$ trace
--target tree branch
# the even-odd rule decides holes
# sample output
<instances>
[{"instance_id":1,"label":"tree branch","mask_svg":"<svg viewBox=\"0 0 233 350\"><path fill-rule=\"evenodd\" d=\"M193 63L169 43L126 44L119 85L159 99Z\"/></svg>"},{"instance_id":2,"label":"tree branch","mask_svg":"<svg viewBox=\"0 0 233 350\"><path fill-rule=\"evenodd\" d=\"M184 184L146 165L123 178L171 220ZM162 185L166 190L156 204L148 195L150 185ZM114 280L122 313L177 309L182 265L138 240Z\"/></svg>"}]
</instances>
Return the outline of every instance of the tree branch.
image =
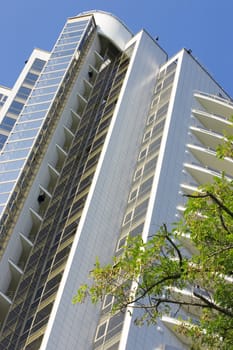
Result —
<instances>
[{"instance_id":1,"label":"tree branch","mask_svg":"<svg viewBox=\"0 0 233 350\"><path fill-rule=\"evenodd\" d=\"M195 292L193 292L193 295L200 299L201 300L205 303L210 306L210 308L214 309L225 315L230 317L233 318L233 312L232 312L228 309L223 308L211 301L207 299L201 295Z\"/></svg>"},{"instance_id":2,"label":"tree branch","mask_svg":"<svg viewBox=\"0 0 233 350\"><path fill-rule=\"evenodd\" d=\"M183 264L183 258L181 253L177 246L172 240L169 236L168 233L166 224L163 224L164 229L166 234L165 238L166 236L166 238L176 251L179 258L179 262L181 268Z\"/></svg>"},{"instance_id":3,"label":"tree branch","mask_svg":"<svg viewBox=\"0 0 233 350\"><path fill-rule=\"evenodd\" d=\"M213 201L214 202L227 213L227 214L233 218L233 212L227 207L212 193L207 191L205 194L188 194L184 194L185 197L190 198L205 198L210 197Z\"/></svg>"},{"instance_id":4,"label":"tree branch","mask_svg":"<svg viewBox=\"0 0 233 350\"><path fill-rule=\"evenodd\" d=\"M223 248L220 249L214 252L207 256L209 257L209 258L214 256L217 255L218 255L223 252L233 249L233 245L228 245L227 247Z\"/></svg>"}]
</instances>

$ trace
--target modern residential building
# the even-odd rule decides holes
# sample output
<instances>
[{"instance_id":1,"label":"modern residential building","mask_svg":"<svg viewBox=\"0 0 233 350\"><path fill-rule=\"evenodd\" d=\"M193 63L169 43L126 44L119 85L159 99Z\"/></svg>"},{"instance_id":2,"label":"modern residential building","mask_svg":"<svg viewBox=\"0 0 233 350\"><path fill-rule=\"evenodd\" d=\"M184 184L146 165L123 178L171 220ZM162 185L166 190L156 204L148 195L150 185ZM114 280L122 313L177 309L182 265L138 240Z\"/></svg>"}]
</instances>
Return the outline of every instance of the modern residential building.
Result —
<instances>
[{"instance_id":1,"label":"modern residential building","mask_svg":"<svg viewBox=\"0 0 233 350\"><path fill-rule=\"evenodd\" d=\"M232 162L227 159L221 162L215 158L216 146L223 141L223 132L231 129L229 118L233 113L233 104L229 97L190 52L184 49L171 58L147 32L143 30L134 35L122 22L111 14L100 11L91 11L68 19L51 53L40 60L47 61L30 88L24 84L27 74L34 74L35 67L32 63L18 85L17 92L7 99L0 113L8 117L10 105L19 97L19 92L28 91L12 128L0 154L0 349L97 350L173 350L190 349L190 340L176 332L177 318L172 314L158 321L158 327L136 327L133 322L134 315L119 313L113 315L109 313L113 300L107 296L102 305L94 306L89 302L73 306L71 301L80 284L86 281L98 255L102 264L109 262L114 254L120 254L127 236L140 234L145 240L165 222L169 225L181 215L185 205L182 193L190 193L200 184L210 180L224 170L228 176L232 176ZM190 316L187 310L180 310L180 317ZM187 250L191 248L187 239Z\"/></svg>"}]
</instances>

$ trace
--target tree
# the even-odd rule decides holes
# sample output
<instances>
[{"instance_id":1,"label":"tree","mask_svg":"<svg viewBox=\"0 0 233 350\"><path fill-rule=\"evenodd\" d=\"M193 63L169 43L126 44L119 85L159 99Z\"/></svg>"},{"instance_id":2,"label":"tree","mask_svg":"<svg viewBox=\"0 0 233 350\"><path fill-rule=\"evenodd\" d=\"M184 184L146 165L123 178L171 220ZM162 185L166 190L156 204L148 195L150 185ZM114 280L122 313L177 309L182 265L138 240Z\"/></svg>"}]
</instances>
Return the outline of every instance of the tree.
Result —
<instances>
[{"instance_id":1,"label":"tree","mask_svg":"<svg viewBox=\"0 0 233 350\"><path fill-rule=\"evenodd\" d=\"M233 182L223 174L221 178L214 178L213 183L200 187L196 193L187 196L187 204L183 220L175 225L173 230L169 232L165 223L157 233L150 237L145 243L140 236L128 239L121 256L113 258L112 264L101 266L97 258L94 269L89 273L92 280L92 285L83 284L78 291L72 302L83 302L89 295L93 303L100 302L107 293L115 297L112 313L118 310L129 311L138 308L143 309L143 315L134 320L136 324L146 323L155 324L158 318L168 314L172 311L178 315L180 308L188 309L199 317L199 324L194 323L190 320L181 320L177 330L184 333L189 337L195 337L194 349L233 349L233 192ZM218 150L218 157L233 156L232 139L228 138L226 142ZM182 243L187 235L198 253L191 256L187 254ZM197 344L197 334L199 340Z\"/></svg>"}]
</instances>

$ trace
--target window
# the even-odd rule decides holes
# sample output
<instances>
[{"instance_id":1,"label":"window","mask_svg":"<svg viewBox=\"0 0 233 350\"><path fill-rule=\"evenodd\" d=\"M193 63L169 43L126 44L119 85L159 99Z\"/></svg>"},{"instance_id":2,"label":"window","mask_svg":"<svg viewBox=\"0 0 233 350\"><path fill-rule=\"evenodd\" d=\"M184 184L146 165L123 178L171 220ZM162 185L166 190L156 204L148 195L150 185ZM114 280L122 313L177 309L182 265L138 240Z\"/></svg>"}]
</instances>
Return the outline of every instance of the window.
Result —
<instances>
[{"instance_id":1,"label":"window","mask_svg":"<svg viewBox=\"0 0 233 350\"><path fill-rule=\"evenodd\" d=\"M158 158L157 156L151 159L151 160L146 163L144 169L145 173L150 170L153 169L154 169L155 166L157 162L157 158Z\"/></svg>"},{"instance_id":2,"label":"window","mask_svg":"<svg viewBox=\"0 0 233 350\"><path fill-rule=\"evenodd\" d=\"M152 100L151 107L152 108L157 105L158 102L158 98L156 98Z\"/></svg>"},{"instance_id":3,"label":"window","mask_svg":"<svg viewBox=\"0 0 233 350\"><path fill-rule=\"evenodd\" d=\"M124 224L128 223L131 219L132 218L132 214L133 212L132 211L127 214L125 216L123 223Z\"/></svg>"},{"instance_id":4,"label":"window","mask_svg":"<svg viewBox=\"0 0 233 350\"><path fill-rule=\"evenodd\" d=\"M105 336L107 328L107 325L108 321L103 322L105 323L100 324L97 328L95 339L95 341L104 336Z\"/></svg>"},{"instance_id":5,"label":"window","mask_svg":"<svg viewBox=\"0 0 233 350\"><path fill-rule=\"evenodd\" d=\"M129 196L129 202L136 198L138 189L131 191L131 192Z\"/></svg>"},{"instance_id":6,"label":"window","mask_svg":"<svg viewBox=\"0 0 233 350\"><path fill-rule=\"evenodd\" d=\"M173 73L166 78L165 79L163 85L163 89L164 89L173 82L175 74L176 73Z\"/></svg>"},{"instance_id":7,"label":"window","mask_svg":"<svg viewBox=\"0 0 233 350\"><path fill-rule=\"evenodd\" d=\"M8 97L0 93L0 106L2 106L6 100L7 98Z\"/></svg>"},{"instance_id":8,"label":"window","mask_svg":"<svg viewBox=\"0 0 233 350\"><path fill-rule=\"evenodd\" d=\"M142 174L143 170L143 168L139 168L141 169L136 170L134 177L134 180L138 179Z\"/></svg>"},{"instance_id":9,"label":"window","mask_svg":"<svg viewBox=\"0 0 233 350\"><path fill-rule=\"evenodd\" d=\"M159 149L161 142L161 137L159 137L159 138L155 140L155 141L151 143L149 148L149 152L155 152Z\"/></svg>"},{"instance_id":10,"label":"window","mask_svg":"<svg viewBox=\"0 0 233 350\"><path fill-rule=\"evenodd\" d=\"M34 74L29 72L26 76L25 81L24 79L24 83L31 84L29 85L34 85L34 84L36 81L38 77L38 75Z\"/></svg>"},{"instance_id":11,"label":"window","mask_svg":"<svg viewBox=\"0 0 233 350\"><path fill-rule=\"evenodd\" d=\"M145 133L143 138L143 142L147 141L150 137L151 133L151 130Z\"/></svg>"},{"instance_id":12,"label":"window","mask_svg":"<svg viewBox=\"0 0 233 350\"><path fill-rule=\"evenodd\" d=\"M156 87L156 92L160 91L162 86L162 83L159 83Z\"/></svg>"},{"instance_id":13,"label":"window","mask_svg":"<svg viewBox=\"0 0 233 350\"><path fill-rule=\"evenodd\" d=\"M165 73L165 69L164 69L160 71L159 78L157 79L162 79L164 77Z\"/></svg>"},{"instance_id":14,"label":"window","mask_svg":"<svg viewBox=\"0 0 233 350\"><path fill-rule=\"evenodd\" d=\"M142 235L144 224L141 224L139 225L135 228L129 232L129 235L132 237L134 237L138 235Z\"/></svg>"},{"instance_id":15,"label":"window","mask_svg":"<svg viewBox=\"0 0 233 350\"><path fill-rule=\"evenodd\" d=\"M22 109L24 105L25 104L15 101L13 101L8 111L10 113L16 114L18 115Z\"/></svg>"},{"instance_id":16,"label":"window","mask_svg":"<svg viewBox=\"0 0 233 350\"><path fill-rule=\"evenodd\" d=\"M11 131L14 124L15 124L16 120L12 118L5 116L7 117L4 117L1 124L0 124L2 129L10 131L10 129Z\"/></svg>"},{"instance_id":17,"label":"window","mask_svg":"<svg viewBox=\"0 0 233 350\"><path fill-rule=\"evenodd\" d=\"M15 96L23 99L26 99L29 95L31 91L31 89L23 86L21 86L20 89L19 88L17 95Z\"/></svg>"},{"instance_id":18,"label":"window","mask_svg":"<svg viewBox=\"0 0 233 350\"><path fill-rule=\"evenodd\" d=\"M126 236L122 238L118 241L117 250L119 250L124 246L126 242L127 236Z\"/></svg>"},{"instance_id":19,"label":"window","mask_svg":"<svg viewBox=\"0 0 233 350\"><path fill-rule=\"evenodd\" d=\"M166 70L166 74L168 74L175 69L176 69L177 64L177 60L174 61L170 64L168 65Z\"/></svg>"},{"instance_id":20,"label":"window","mask_svg":"<svg viewBox=\"0 0 233 350\"><path fill-rule=\"evenodd\" d=\"M35 70L39 72L41 71L45 64L45 61L44 61L40 59L36 58L33 63L31 67L32 70Z\"/></svg>"},{"instance_id":21,"label":"window","mask_svg":"<svg viewBox=\"0 0 233 350\"><path fill-rule=\"evenodd\" d=\"M153 176L151 177L142 183L140 187L139 194L140 195L142 194L149 189L151 189L151 188L153 181Z\"/></svg>"},{"instance_id":22,"label":"window","mask_svg":"<svg viewBox=\"0 0 233 350\"><path fill-rule=\"evenodd\" d=\"M136 216L144 214L146 212L149 200L150 199L147 199L144 201L135 208L134 213L134 217L136 217Z\"/></svg>"},{"instance_id":23,"label":"window","mask_svg":"<svg viewBox=\"0 0 233 350\"><path fill-rule=\"evenodd\" d=\"M118 342L112 345L105 350L118 350L119 348L119 343L120 345L119 340Z\"/></svg>"},{"instance_id":24,"label":"window","mask_svg":"<svg viewBox=\"0 0 233 350\"><path fill-rule=\"evenodd\" d=\"M147 152L147 148L146 148L140 152L139 157L138 159L141 160L146 157Z\"/></svg>"},{"instance_id":25,"label":"window","mask_svg":"<svg viewBox=\"0 0 233 350\"><path fill-rule=\"evenodd\" d=\"M125 316L123 312L118 312L118 313L114 315L110 318L109 323L108 332L115 328L116 327L124 321L124 316Z\"/></svg>"},{"instance_id":26,"label":"window","mask_svg":"<svg viewBox=\"0 0 233 350\"><path fill-rule=\"evenodd\" d=\"M2 148L7 138L7 136L5 135L0 134L0 150Z\"/></svg>"},{"instance_id":27,"label":"window","mask_svg":"<svg viewBox=\"0 0 233 350\"><path fill-rule=\"evenodd\" d=\"M154 118L154 114L153 114L148 117L147 124L151 124L153 122Z\"/></svg>"},{"instance_id":28,"label":"window","mask_svg":"<svg viewBox=\"0 0 233 350\"><path fill-rule=\"evenodd\" d=\"M113 296L108 294L108 296L107 294L104 298L103 307L102 307L103 309L107 307L111 304L113 303L114 298Z\"/></svg>"},{"instance_id":29,"label":"window","mask_svg":"<svg viewBox=\"0 0 233 350\"><path fill-rule=\"evenodd\" d=\"M159 108L156 114L156 119L158 119L166 113L168 109L168 103L164 104L161 108Z\"/></svg>"}]
</instances>

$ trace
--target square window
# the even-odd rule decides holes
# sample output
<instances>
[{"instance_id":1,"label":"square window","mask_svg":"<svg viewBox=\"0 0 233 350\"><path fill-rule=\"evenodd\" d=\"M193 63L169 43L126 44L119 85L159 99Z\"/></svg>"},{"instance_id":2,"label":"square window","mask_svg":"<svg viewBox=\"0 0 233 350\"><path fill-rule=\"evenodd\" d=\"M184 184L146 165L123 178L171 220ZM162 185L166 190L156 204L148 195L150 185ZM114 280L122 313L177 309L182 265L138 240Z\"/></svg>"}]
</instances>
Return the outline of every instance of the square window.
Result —
<instances>
[{"instance_id":1,"label":"square window","mask_svg":"<svg viewBox=\"0 0 233 350\"><path fill-rule=\"evenodd\" d=\"M147 148L143 150L142 150L139 155L139 158L137 159L141 160L146 156L147 152Z\"/></svg>"},{"instance_id":2,"label":"square window","mask_svg":"<svg viewBox=\"0 0 233 350\"><path fill-rule=\"evenodd\" d=\"M108 294L108 296L107 294L104 298L103 307L103 309L107 307L111 304L113 303L114 298L113 296Z\"/></svg>"},{"instance_id":3,"label":"square window","mask_svg":"<svg viewBox=\"0 0 233 350\"><path fill-rule=\"evenodd\" d=\"M136 198L138 189L131 191L131 192L129 196L129 202Z\"/></svg>"},{"instance_id":4,"label":"square window","mask_svg":"<svg viewBox=\"0 0 233 350\"><path fill-rule=\"evenodd\" d=\"M151 115L148 117L147 124L149 124L153 122L154 120L154 115L155 114Z\"/></svg>"},{"instance_id":5,"label":"square window","mask_svg":"<svg viewBox=\"0 0 233 350\"><path fill-rule=\"evenodd\" d=\"M123 223L124 224L128 223L131 219L132 217L132 211L127 214L125 216Z\"/></svg>"},{"instance_id":6,"label":"square window","mask_svg":"<svg viewBox=\"0 0 233 350\"><path fill-rule=\"evenodd\" d=\"M151 133L151 131L149 131L145 133L143 138L143 142L147 141L150 137Z\"/></svg>"},{"instance_id":7,"label":"square window","mask_svg":"<svg viewBox=\"0 0 233 350\"><path fill-rule=\"evenodd\" d=\"M122 238L118 241L117 250L119 250L124 246L126 242L127 236L126 236Z\"/></svg>"},{"instance_id":8,"label":"square window","mask_svg":"<svg viewBox=\"0 0 233 350\"><path fill-rule=\"evenodd\" d=\"M95 341L104 336L105 336L107 328L107 325L108 321L103 322L105 323L100 324L97 328L95 339Z\"/></svg>"},{"instance_id":9,"label":"square window","mask_svg":"<svg viewBox=\"0 0 233 350\"><path fill-rule=\"evenodd\" d=\"M139 178L142 174L143 170L143 168L138 169L135 173L134 178L134 180L135 180Z\"/></svg>"},{"instance_id":10,"label":"square window","mask_svg":"<svg viewBox=\"0 0 233 350\"><path fill-rule=\"evenodd\" d=\"M159 100L156 96L155 100L154 98L151 104L151 108L152 108L158 104L158 100Z\"/></svg>"}]
</instances>

